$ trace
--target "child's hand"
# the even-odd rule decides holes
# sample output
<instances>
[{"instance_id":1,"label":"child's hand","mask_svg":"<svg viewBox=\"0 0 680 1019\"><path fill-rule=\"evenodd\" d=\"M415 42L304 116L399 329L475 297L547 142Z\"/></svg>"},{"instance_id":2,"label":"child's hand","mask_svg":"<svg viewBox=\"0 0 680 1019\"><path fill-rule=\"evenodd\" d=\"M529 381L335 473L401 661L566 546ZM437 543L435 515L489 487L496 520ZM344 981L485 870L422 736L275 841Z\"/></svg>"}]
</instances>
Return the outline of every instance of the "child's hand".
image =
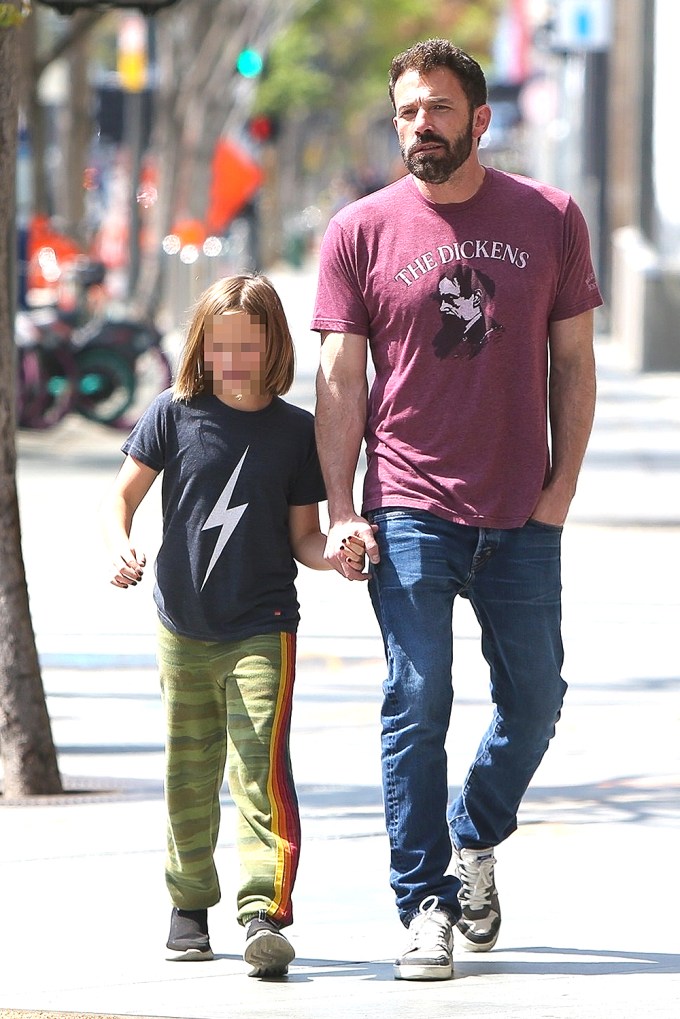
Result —
<instances>
[{"instance_id":1,"label":"child's hand","mask_svg":"<svg viewBox=\"0 0 680 1019\"><path fill-rule=\"evenodd\" d=\"M365 562L365 544L363 540L352 534L351 536L342 540L342 550L348 566L359 573L363 573Z\"/></svg>"},{"instance_id":2,"label":"child's hand","mask_svg":"<svg viewBox=\"0 0 680 1019\"><path fill-rule=\"evenodd\" d=\"M124 589L135 585L142 580L144 570L146 563L146 557L144 553L139 554L133 549L129 549L125 553L120 555L114 562L115 575L110 583L114 586Z\"/></svg>"}]
</instances>

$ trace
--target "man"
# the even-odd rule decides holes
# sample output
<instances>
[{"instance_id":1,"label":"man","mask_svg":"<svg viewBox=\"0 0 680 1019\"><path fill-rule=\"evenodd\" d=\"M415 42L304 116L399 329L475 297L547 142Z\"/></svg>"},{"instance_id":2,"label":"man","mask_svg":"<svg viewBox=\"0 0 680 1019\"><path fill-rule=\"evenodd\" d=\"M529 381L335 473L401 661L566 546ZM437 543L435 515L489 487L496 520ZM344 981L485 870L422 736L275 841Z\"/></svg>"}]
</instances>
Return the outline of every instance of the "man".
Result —
<instances>
[{"instance_id":1,"label":"man","mask_svg":"<svg viewBox=\"0 0 680 1019\"><path fill-rule=\"evenodd\" d=\"M516 829L518 806L555 730L566 686L561 677L560 539L591 429L594 409L593 309L602 303L592 268L586 225L572 198L553 188L482 166L477 146L491 119L484 74L475 60L445 40L428 40L395 57L389 73L395 125L408 176L336 213L324 237L313 326L323 337L317 387L317 438L331 514L326 557L338 572L353 579L342 545L352 535L364 540L370 561L369 593L383 634L388 667L382 712L383 791L391 855L391 883L409 940L394 972L401 979L450 978L454 925L472 950L489 951L499 935L500 911L494 878L495 847ZM449 806L445 744L452 703L452 608L456 595L468 597L482 628L482 650L490 668L493 714L458 798ZM471 357L442 357L433 341L441 327L442 293L432 299L443 278L456 279L467 265L486 277L485 316L503 327ZM355 512L351 488L363 436L368 454L362 516ZM366 379L368 342L376 372L369 397ZM456 874L447 873L453 849Z\"/></svg>"}]
</instances>

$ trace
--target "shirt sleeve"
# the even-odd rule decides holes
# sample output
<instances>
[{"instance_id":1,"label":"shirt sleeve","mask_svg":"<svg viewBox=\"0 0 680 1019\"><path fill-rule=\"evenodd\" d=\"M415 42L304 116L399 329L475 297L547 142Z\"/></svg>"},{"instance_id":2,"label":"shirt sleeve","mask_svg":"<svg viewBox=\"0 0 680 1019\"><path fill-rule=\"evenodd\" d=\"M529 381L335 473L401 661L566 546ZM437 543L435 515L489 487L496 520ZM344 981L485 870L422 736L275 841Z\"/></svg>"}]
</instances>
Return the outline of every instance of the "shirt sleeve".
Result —
<instances>
[{"instance_id":1,"label":"shirt sleeve","mask_svg":"<svg viewBox=\"0 0 680 1019\"><path fill-rule=\"evenodd\" d=\"M358 266L360 247L359 238L350 233L334 218L329 224L321 244L318 286L311 330L357 334L365 337L369 335L369 317L363 297Z\"/></svg>"},{"instance_id":2,"label":"shirt sleeve","mask_svg":"<svg viewBox=\"0 0 680 1019\"><path fill-rule=\"evenodd\" d=\"M306 459L295 481L288 499L289 505L308 505L326 500L326 493L315 441L313 424L309 440L308 453Z\"/></svg>"},{"instance_id":3,"label":"shirt sleeve","mask_svg":"<svg viewBox=\"0 0 680 1019\"><path fill-rule=\"evenodd\" d=\"M162 471L165 465L165 409L167 405L167 399L162 395L156 398L140 418L122 447L123 452L133 457L152 469L158 472Z\"/></svg>"},{"instance_id":4,"label":"shirt sleeve","mask_svg":"<svg viewBox=\"0 0 680 1019\"><path fill-rule=\"evenodd\" d=\"M602 305L603 301L598 285L592 263L588 229L582 212L574 201L570 199L566 208L563 228L564 254L556 298L550 316L551 322L570 318Z\"/></svg>"}]
</instances>

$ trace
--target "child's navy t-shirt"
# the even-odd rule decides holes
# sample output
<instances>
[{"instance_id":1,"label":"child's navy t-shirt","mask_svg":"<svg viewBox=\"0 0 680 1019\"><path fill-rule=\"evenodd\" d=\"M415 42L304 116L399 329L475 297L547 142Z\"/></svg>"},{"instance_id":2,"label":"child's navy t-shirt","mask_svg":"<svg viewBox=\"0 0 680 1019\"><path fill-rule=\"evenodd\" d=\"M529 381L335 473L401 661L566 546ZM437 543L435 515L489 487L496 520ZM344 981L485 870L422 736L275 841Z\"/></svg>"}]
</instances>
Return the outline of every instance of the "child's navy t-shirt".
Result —
<instances>
[{"instance_id":1,"label":"child's navy t-shirt","mask_svg":"<svg viewBox=\"0 0 680 1019\"><path fill-rule=\"evenodd\" d=\"M288 517L289 505L308 505L326 499L314 438L313 415L276 397L265 409L253 412L234 410L212 395L201 395L188 402L173 401L170 389L154 400L122 447L123 451L156 471L162 471L163 540L157 557L154 597L162 623L174 632L198 640L225 641L276 631L295 632L300 618L295 585L297 570L289 542Z\"/></svg>"}]
</instances>

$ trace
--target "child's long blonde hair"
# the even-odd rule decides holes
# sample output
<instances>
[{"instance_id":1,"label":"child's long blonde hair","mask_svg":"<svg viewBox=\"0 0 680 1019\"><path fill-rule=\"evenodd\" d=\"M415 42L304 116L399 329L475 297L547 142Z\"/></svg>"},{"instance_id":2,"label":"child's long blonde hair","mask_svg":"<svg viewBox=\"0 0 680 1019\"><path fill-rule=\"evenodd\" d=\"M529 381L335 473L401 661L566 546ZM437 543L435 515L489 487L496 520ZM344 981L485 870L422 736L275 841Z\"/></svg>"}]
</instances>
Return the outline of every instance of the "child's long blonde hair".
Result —
<instances>
[{"instance_id":1,"label":"child's long blonde hair","mask_svg":"<svg viewBox=\"0 0 680 1019\"><path fill-rule=\"evenodd\" d=\"M279 297L270 280L266 276L255 274L244 274L225 277L217 281L204 291L197 301L184 345L181 353L173 389L173 401L189 400L204 390L204 371L203 358L205 321L214 316L237 310L244 311L260 320L265 328L265 392L269 395L283 395L290 389L294 376L294 347L284 310Z\"/></svg>"}]
</instances>

